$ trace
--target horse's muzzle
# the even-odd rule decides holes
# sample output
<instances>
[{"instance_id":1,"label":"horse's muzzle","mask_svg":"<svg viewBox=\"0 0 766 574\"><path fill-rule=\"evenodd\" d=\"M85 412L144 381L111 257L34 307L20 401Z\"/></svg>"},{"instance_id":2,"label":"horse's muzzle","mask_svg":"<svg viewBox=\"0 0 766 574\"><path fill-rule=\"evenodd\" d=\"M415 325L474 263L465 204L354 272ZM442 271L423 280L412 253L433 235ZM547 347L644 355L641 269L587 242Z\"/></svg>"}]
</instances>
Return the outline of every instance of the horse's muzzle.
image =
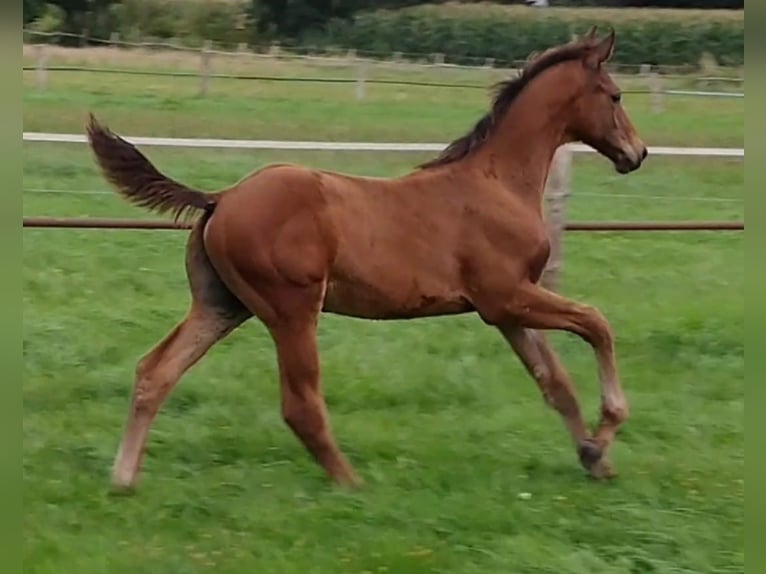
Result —
<instances>
[{"instance_id":1,"label":"horse's muzzle","mask_svg":"<svg viewBox=\"0 0 766 574\"><path fill-rule=\"evenodd\" d=\"M627 174L639 169L648 155L648 150L643 144L638 151L631 150L631 154L624 151L619 152L614 162L616 171L621 174Z\"/></svg>"}]
</instances>

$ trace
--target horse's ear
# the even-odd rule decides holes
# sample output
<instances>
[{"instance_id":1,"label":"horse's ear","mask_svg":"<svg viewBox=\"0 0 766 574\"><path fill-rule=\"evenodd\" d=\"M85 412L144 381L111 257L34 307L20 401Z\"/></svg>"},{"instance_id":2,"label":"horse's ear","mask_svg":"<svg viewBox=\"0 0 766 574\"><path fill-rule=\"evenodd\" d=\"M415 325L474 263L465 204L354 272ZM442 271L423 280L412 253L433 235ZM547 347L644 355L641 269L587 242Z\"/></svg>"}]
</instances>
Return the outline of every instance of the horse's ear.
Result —
<instances>
[{"instance_id":1,"label":"horse's ear","mask_svg":"<svg viewBox=\"0 0 766 574\"><path fill-rule=\"evenodd\" d=\"M597 49L599 53L600 60L601 64L610 60L614 52L616 40L616 33L613 27L607 37L602 40Z\"/></svg>"},{"instance_id":2,"label":"horse's ear","mask_svg":"<svg viewBox=\"0 0 766 574\"><path fill-rule=\"evenodd\" d=\"M616 34L614 29L611 29L609 34L594 47L586 57L586 64L593 68L597 68L612 57L614 51L616 38Z\"/></svg>"},{"instance_id":3,"label":"horse's ear","mask_svg":"<svg viewBox=\"0 0 766 574\"><path fill-rule=\"evenodd\" d=\"M596 38L597 29L597 25L593 25L584 37L584 39L588 40L592 40Z\"/></svg>"}]
</instances>

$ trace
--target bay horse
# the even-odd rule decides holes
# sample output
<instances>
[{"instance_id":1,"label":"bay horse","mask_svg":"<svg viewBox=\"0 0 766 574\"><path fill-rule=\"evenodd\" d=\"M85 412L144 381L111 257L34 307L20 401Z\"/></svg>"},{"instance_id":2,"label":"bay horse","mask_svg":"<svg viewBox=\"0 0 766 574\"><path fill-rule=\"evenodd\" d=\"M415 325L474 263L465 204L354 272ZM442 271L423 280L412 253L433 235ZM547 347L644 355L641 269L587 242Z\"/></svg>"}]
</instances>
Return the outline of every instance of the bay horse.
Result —
<instances>
[{"instance_id":1,"label":"bay horse","mask_svg":"<svg viewBox=\"0 0 766 574\"><path fill-rule=\"evenodd\" d=\"M615 31L599 39L594 27L587 35L532 57L517 76L499 84L490 109L467 134L452 142L440 155L398 178L359 177L290 164L268 165L221 191L206 194L164 176L132 144L99 123L91 113L86 130L90 147L106 180L128 201L176 218L197 216L187 241L185 265L192 300L185 318L139 361L129 413L110 481L115 489L130 490L136 485L151 425L162 404L182 375L219 341L254 315L267 327L276 347L283 419L334 483L351 487L362 482L335 443L320 383L317 324L321 312L374 320L409 319L474 312L503 336L539 387L546 402L559 413L572 438L581 465L595 479L615 475L605 455L629 409L619 381L612 330L599 309L563 297L539 285L550 250L541 200L554 153L563 143L583 142L610 160L621 175L639 169L648 152L622 106L620 90L604 67L615 49ZM601 389L600 420L592 433L587 429L568 373L540 330L572 331L592 346L597 360Z\"/></svg>"}]
</instances>

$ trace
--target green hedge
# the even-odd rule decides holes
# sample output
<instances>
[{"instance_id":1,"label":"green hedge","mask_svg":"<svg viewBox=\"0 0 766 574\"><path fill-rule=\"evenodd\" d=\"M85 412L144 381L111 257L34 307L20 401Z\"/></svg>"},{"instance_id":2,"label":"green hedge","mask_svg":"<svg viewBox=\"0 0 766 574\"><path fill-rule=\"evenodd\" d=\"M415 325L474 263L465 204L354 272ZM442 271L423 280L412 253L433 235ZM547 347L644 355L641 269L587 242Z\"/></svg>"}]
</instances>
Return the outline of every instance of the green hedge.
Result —
<instances>
[{"instance_id":1,"label":"green hedge","mask_svg":"<svg viewBox=\"0 0 766 574\"><path fill-rule=\"evenodd\" d=\"M336 19L321 27L292 38L276 37L284 46L303 51L327 48L356 49L358 53L388 57L394 52L428 55L442 52L447 62L466 64L482 63L485 58L494 58L498 65L511 65L528 57L530 53L570 39L573 33L582 34L593 24L613 25L619 34L614 62L621 64L697 65L705 52L712 55L719 64L740 66L744 61L744 11L571 8L539 9L472 2L467 4L444 3L391 10L363 11L348 19ZM89 18L88 35L107 40L114 31L127 41L166 40L197 46L207 39L224 48L232 48L243 41L260 46L271 41L273 36L258 31L251 12L252 0L121 0ZM47 6L45 13L29 26L44 31L65 30L65 15L59 7Z\"/></svg>"},{"instance_id":2,"label":"green hedge","mask_svg":"<svg viewBox=\"0 0 766 574\"><path fill-rule=\"evenodd\" d=\"M231 49L244 42L248 42L252 35L252 24L250 20L251 0L122 0L104 6L101 10L84 13L67 13L57 5L47 5L27 27L32 30L47 32L87 33L88 37L97 40L108 40L112 34L117 33L123 41L133 42L150 41L170 41L191 46L201 46L206 39L221 47ZM59 39L60 44L82 45L79 40L65 38Z\"/></svg>"},{"instance_id":3,"label":"green hedge","mask_svg":"<svg viewBox=\"0 0 766 574\"><path fill-rule=\"evenodd\" d=\"M322 30L305 34L298 43L355 49L359 51L386 54L397 52L419 54L444 53L448 62L468 64L487 57L495 58L497 63L508 64L526 59L531 53L570 39L573 33L582 34L592 25L612 26L617 30L618 40L614 62L620 64L697 65L705 51L723 65L742 65L744 61L744 13L732 11L654 10L567 8L530 9L526 7L489 5L456 5L422 6L398 10L385 10L359 13L350 21L333 21Z\"/></svg>"}]
</instances>

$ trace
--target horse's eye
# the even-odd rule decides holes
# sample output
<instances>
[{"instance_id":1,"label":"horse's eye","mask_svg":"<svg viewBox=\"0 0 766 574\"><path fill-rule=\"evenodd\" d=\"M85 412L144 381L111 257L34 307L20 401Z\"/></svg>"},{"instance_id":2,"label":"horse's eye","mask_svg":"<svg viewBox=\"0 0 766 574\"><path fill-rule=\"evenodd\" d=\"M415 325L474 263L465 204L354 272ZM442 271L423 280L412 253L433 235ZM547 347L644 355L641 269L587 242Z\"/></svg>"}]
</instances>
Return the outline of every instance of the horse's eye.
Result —
<instances>
[{"instance_id":1,"label":"horse's eye","mask_svg":"<svg viewBox=\"0 0 766 574\"><path fill-rule=\"evenodd\" d=\"M613 94L611 97L612 101L616 104L620 103L622 98L622 96L619 92L618 94Z\"/></svg>"}]
</instances>

